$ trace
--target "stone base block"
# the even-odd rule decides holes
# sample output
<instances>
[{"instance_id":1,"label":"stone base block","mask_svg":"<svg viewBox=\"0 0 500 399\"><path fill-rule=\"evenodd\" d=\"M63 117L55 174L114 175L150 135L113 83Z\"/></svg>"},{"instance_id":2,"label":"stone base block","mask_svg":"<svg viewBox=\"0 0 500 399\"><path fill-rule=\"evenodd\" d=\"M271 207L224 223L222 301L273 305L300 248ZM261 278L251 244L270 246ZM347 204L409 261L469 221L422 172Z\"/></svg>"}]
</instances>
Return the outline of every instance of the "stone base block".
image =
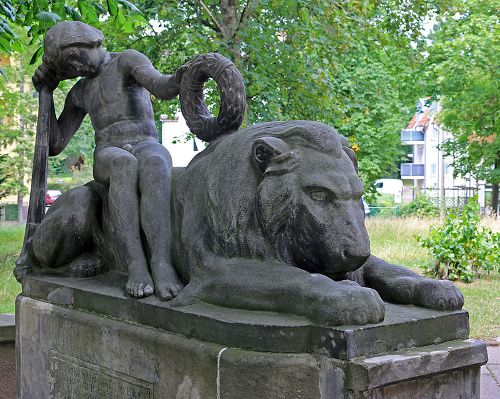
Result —
<instances>
[{"instance_id":1,"label":"stone base block","mask_svg":"<svg viewBox=\"0 0 500 399\"><path fill-rule=\"evenodd\" d=\"M276 399L435 398L479 398L479 367L487 361L485 346L480 341L451 336L449 340L436 339L436 343L418 345L419 337L404 341L402 333L398 335L397 317L386 324L330 328L310 325L303 320L263 314L261 319L246 320L245 314L209 306L186 312L172 309L156 315L155 326L137 322L129 313L115 314L126 308L120 301L127 301L131 310L156 311L162 306L151 307L155 299L136 301L117 293L102 298L102 304L111 314L77 306L79 296L91 279L87 279L82 283L75 280L62 289L62 279L29 279L24 294L18 297L16 308L18 397L25 399L212 399ZM450 324L461 325L458 319L467 317L465 312L438 312L426 318L425 326ZM267 351L261 349L281 337L291 349L294 338L300 351ZM387 350L388 345L376 344L375 339L383 340L384 330L392 340L401 339L400 349ZM168 325L167 317L175 319L175 312L182 313L176 326L186 330L182 333L170 331L158 325ZM240 335L241 345L234 341L227 345L232 330L241 335L246 322L249 326L250 339ZM403 330L410 321L401 316L407 308L390 304L389 308L400 315L399 329ZM202 330L211 327L220 328L221 344L202 339L203 334L211 338L215 332ZM200 321L203 312L212 316ZM345 350L334 351L344 342ZM276 323L272 329L269 321L274 319ZM366 340L373 339L371 349Z\"/></svg>"}]
</instances>

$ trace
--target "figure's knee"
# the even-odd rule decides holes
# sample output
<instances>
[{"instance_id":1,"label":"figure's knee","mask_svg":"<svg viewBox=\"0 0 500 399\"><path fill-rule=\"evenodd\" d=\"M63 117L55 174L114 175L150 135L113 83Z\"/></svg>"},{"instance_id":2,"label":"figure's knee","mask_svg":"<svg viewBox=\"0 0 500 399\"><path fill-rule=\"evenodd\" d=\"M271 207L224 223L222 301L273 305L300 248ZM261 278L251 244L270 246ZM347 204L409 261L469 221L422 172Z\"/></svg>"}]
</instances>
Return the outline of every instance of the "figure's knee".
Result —
<instances>
[{"instance_id":1,"label":"figure's knee","mask_svg":"<svg viewBox=\"0 0 500 399\"><path fill-rule=\"evenodd\" d=\"M147 172L157 174L165 175L169 175L172 167L172 163L170 155L167 151L163 152L158 151L140 160L140 168L141 172Z\"/></svg>"},{"instance_id":2,"label":"figure's knee","mask_svg":"<svg viewBox=\"0 0 500 399\"><path fill-rule=\"evenodd\" d=\"M125 152L115 156L111 163L112 170L108 172L110 172L111 178L115 177L126 177L133 178L137 174L138 166L138 160L130 153Z\"/></svg>"}]
</instances>

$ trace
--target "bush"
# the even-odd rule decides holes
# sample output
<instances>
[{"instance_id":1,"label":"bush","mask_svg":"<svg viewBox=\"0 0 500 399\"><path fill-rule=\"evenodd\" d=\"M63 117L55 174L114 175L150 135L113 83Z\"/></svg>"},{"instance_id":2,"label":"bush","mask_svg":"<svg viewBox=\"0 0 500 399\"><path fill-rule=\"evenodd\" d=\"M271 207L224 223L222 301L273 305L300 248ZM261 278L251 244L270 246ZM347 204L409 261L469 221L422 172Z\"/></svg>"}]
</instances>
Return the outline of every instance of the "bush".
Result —
<instances>
[{"instance_id":1,"label":"bush","mask_svg":"<svg viewBox=\"0 0 500 399\"><path fill-rule=\"evenodd\" d=\"M409 203L402 205L400 209L400 215L403 216L431 217L439 216L440 212L439 208L435 206L433 202L427 195L423 194L417 194L416 199Z\"/></svg>"},{"instance_id":2,"label":"bush","mask_svg":"<svg viewBox=\"0 0 500 399\"><path fill-rule=\"evenodd\" d=\"M498 271L500 263L500 233L495 233L488 228L479 227L480 221L479 206L476 195L465 206L461 212L454 210L448 213L442 225L437 227L431 227L427 237L418 237L418 241L424 248L428 248L432 256L436 261L434 265L422 266L428 274L444 279L454 280L459 279L464 282L468 283L472 281L474 277L479 275L481 271Z\"/></svg>"}]
</instances>

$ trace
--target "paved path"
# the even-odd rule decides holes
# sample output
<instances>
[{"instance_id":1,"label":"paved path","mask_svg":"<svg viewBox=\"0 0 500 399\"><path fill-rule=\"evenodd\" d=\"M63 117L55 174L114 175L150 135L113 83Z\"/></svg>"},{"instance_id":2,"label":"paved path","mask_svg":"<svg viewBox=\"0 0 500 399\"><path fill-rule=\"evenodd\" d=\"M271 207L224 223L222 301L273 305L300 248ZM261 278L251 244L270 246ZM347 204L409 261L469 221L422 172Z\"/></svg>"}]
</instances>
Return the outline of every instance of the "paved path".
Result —
<instances>
[{"instance_id":1,"label":"paved path","mask_svg":"<svg viewBox=\"0 0 500 399\"><path fill-rule=\"evenodd\" d=\"M500 399L500 345L488 346L488 363L481 367L481 399ZM10 342L4 342L0 344L0 399L15 399L15 353L14 344L11 339ZM3 335L5 337L10 336L14 337L14 321L13 317L5 315L0 315L0 342Z\"/></svg>"},{"instance_id":2,"label":"paved path","mask_svg":"<svg viewBox=\"0 0 500 399\"><path fill-rule=\"evenodd\" d=\"M488 363L481 367L481 399L500 399L500 344L495 346L488 346Z\"/></svg>"}]
</instances>

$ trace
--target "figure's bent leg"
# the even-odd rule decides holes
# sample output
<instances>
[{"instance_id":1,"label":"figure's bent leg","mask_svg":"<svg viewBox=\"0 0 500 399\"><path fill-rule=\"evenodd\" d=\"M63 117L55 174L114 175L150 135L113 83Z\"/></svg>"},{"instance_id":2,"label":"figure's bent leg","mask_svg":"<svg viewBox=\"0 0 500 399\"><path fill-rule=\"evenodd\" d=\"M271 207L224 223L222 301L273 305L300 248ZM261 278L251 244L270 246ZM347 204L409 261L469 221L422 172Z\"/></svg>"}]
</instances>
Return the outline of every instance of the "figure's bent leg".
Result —
<instances>
[{"instance_id":1,"label":"figure's bent leg","mask_svg":"<svg viewBox=\"0 0 500 399\"><path fill-rule=\"evenodd\" d=\"M138 145L133 152L139 163L139 189L141 194L140 205L140 222L150 248L151 256L151 268L154 281L156 294L162 299L167 300L177 296L182 289L183 285L171 262L171 220L170 203L171 157L167 150L157 142L146 142Z\"/></svg>"},{"instance_id":2,"label":"figure's bent leg","mask_svg":"<svg viewBox=\"0 0 500 399\"><path fill-rule=\"evenodd\" d=\"M115 147L108 147L95 152L94 177L100 182L109 186L108 202L111 221L114 231L114 249L123 255L118 258L127 260L125 265L129 275L126 289L131 296L140 297L151 295L155 289L147 267L147 263L141 240L139 220L139 203L137 190L138 170L138 161L133 155L122 149Z\"/></svg>"},{"instance_id":3,"label":"figure's bent leg","mask_svg":"<svg viewBox=\"0 0 500 399\"><path fill-rule=\"evenodd\" d=\"M33 253L40 266L48 268L56 268L59 272L78 277L89 277L104 273L106 267L101 257L97 254L94 243L95 229L99 224L97 219L101 201L98 194L89 187L85 186L75 188L62 195L49 209L42 223L37 229L33 238L32 245Z\"/></svg>"}]
</instances>

